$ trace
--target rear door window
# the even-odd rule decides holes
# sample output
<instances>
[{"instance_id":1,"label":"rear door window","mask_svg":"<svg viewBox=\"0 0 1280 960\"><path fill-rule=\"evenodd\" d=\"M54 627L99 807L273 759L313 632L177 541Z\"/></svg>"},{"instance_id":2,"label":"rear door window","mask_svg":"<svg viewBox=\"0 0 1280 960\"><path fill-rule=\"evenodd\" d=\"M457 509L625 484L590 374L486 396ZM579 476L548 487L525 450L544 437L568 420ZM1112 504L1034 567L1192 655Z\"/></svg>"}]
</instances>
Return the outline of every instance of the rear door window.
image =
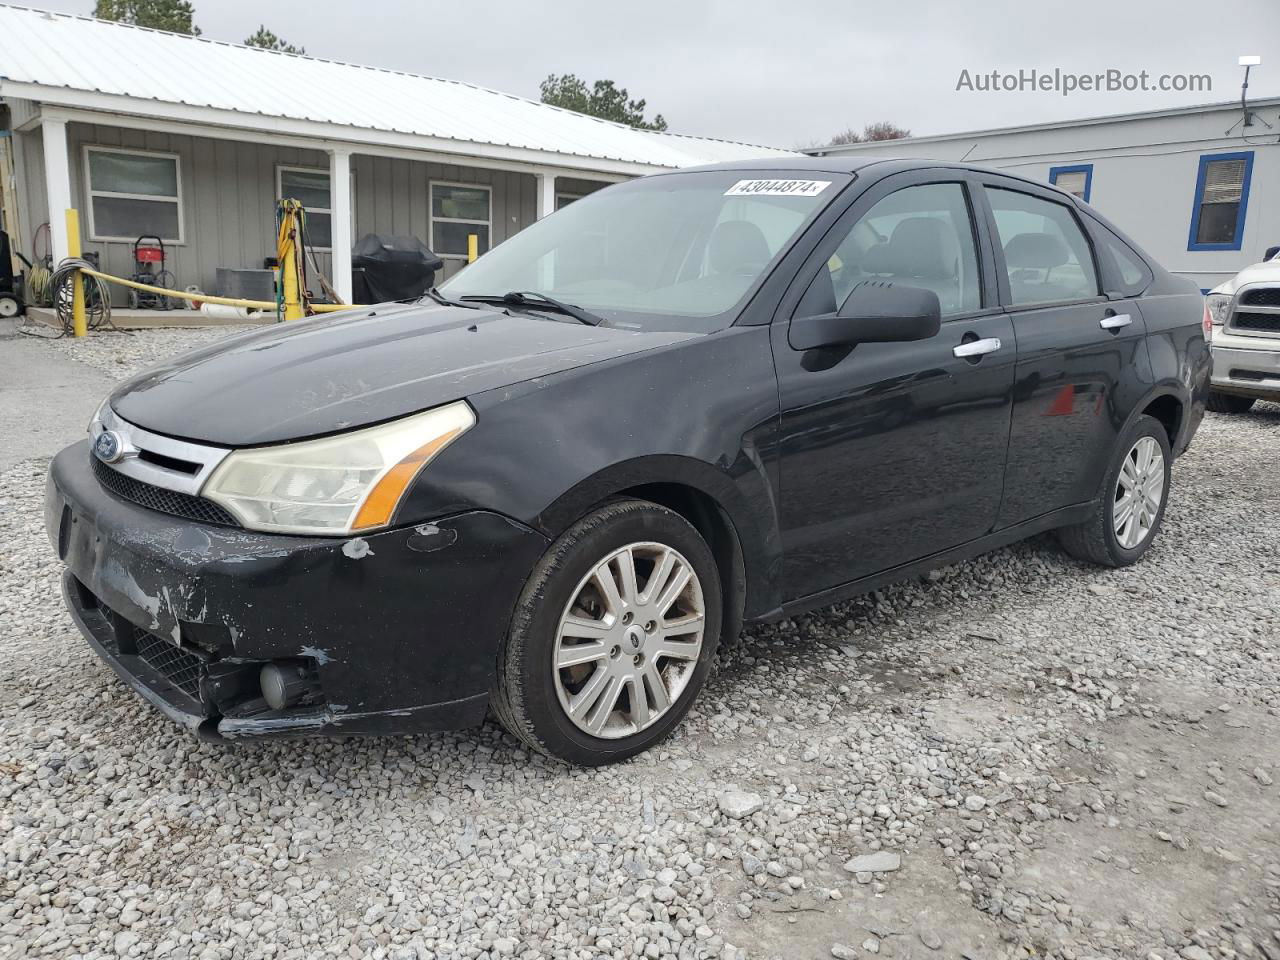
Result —
<instances>
[{"instance_id":1,"label":"rear door window","mask_svg":"<svg viewBox=\"0 0 1280 960\"><path fill-rule=\"evenodd\" d=\"M987 186L986 192L994 217L1013 304L1022 306L1093 298L1099 295L1098 278L1090 245L1076 217L1066 206L1017 191Z\"/></svg>"}]
</instances>

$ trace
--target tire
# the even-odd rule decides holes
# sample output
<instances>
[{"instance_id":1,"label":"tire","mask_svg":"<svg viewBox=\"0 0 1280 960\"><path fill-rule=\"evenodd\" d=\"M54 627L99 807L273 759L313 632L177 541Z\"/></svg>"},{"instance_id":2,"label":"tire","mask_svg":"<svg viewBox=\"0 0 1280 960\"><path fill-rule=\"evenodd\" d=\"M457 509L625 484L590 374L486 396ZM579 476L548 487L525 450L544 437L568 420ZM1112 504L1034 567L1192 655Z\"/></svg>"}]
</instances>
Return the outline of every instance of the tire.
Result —
<instances>
[{"instance_id":1,"label":"tire","mask_svg":"<svg viewBox=\"0 0 1280 960\"><path fill-rule=\"evenodd\" d=\"M1152 416L1142 415L1123 432L1118 440L1093 513L1086 522L1058 530L1058 538L1065 550L1075 558L1104 566L1121 567L1134 563L1146 553L1158 534L1170 493L1172 457L1169 440L1163 425ZM1124 492L1121 486L1121 474L1129 460L1131 466L1125 477L1131 477L1136 468L1141 473L1142 455L1139 451L1157 450L1162 461L1158 466L1153 463L1147 473L1148 500L1139 499L1140 507L1135 508L1134 527L1126 525L1118 532L1116 523L1116 509ZM1158 502L1152 514L1149 497L1153 494L1152 485L1157 477L1160 481ZM1140 520L1141 516L1149 519L1145 526Z\"/></svg>"},{"instance_id":2,"label":"tire","mask_svg":"<svg viewBox=\"0 0 1280 960\"><path fill-rule=\"evenodd\" d=\"M9 294L0 294L0 318L7 319L15 317L22 313L22 305L18 298Z\"/></svg>"},{"instance_id":3,"label":"tire","mask_svg":"<svg viewBox=\"0 0 1280 960\"><path fill-rule=\"evenodd\" d=\"M532 571L514 610L510 632L499 654L492 706L501 724L530 748L572 764L594 766L620 761L643 751L664 739L684 717L714 664L722 623L721 581L712 552L695 528L674 511L642 500L622 500L606 504L579 520L554 542ZM619 595L609 601L596 571L604 570ZM623 568L635 570L635 587L628 588ZM676 593L682 565L692 576ZM665 614L657 612L669 593L674 596ZM691 626L701 614L701 633ZM562 660L577 660L573 665L555 667ZM659 693L670 701L663 709Z\"/></svg>"},{"instance_id":4,"label":"tire","mask_svg":"<svg viewBox=\"0 0 1280 960\"><path fill-rule=\"evenodd\" d=\"M1241 414L1248 412L1255 404L1256 398L1223 393L1211 390L1207 396L1206 406L1209 411L1220 413Z\"/></svg>"}]
</instances>

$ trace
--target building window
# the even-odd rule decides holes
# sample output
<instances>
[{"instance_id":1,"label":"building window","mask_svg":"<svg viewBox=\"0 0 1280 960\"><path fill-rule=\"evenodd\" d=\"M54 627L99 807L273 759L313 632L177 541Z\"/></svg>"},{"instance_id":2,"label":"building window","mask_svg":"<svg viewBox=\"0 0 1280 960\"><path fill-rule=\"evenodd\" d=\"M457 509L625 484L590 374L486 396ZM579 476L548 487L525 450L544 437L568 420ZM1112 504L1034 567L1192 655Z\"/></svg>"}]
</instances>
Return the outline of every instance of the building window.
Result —
<instances>
[{"instance_id":1,"label":"building window","mask_svg":"<svg viewBox=\"0 0 1280 960\"><path fill-rule=\"evenodd\" d=\"M481 255L489 249L491 220L491 189L486 186L471 184L432 182L430 188L431 226L429 248L441 257L466 257L468 252L468 235L475 234L478 238L478 251Z\"/></svg>"},{"instance_id":2,"label":"building window","mask_svg":"<svg viewBox=\"0 0 1280 960\"><path fill-rule=\"evenodd\" d=\"M1254 153L1244 152L1206 155L1200 157L1188 246L1188 250L1227 250L1236 251L1241 250Z\"/></svg>"},{"instance_id":3,"label":"building window","mask_svg":"<svg viewBox=\"0 0 1280 960\"><path fill-rule=\"evenodd\" d=\"M332 228L330 178L328 171L324 169L277 166L277 199L296 199L305 207L306 217L305 224L308 242L314 250L329 250L332 246Z\"/></svg>"},{"instance_id":4,"label":"building window","mask_svg":"<svg viewBox=\"0 0 1280 960\"><path fill-rule=\"evenodd\" d=\"M142 236L155 236L169 243L183 243L183 215L179 159L178 155L93 147L85 147L85 162L88 198L90 239L101 241L133 241Z\"/></svg>"},{"instance_id":5,"label":"building window","mask_svg":"<svg viewBox=\"0 0 1280 960\"><path fill-rule=\"evenodd\" d=\"M1049 183L1085 202L1090 202L1091 186L1093 164L1075 165L1051 167L1049 173Z\"/></svg>"},{"instance_id":6,"label":"building window","mask_svg":"<svg viewBox=\"0 0 1280 960\"><path fill-rule=\"evenodd\" d=\"M582 198L583 194L561 193L557 193L555 199L555 209L559 210Z\"/></svg>"}]
</instances>

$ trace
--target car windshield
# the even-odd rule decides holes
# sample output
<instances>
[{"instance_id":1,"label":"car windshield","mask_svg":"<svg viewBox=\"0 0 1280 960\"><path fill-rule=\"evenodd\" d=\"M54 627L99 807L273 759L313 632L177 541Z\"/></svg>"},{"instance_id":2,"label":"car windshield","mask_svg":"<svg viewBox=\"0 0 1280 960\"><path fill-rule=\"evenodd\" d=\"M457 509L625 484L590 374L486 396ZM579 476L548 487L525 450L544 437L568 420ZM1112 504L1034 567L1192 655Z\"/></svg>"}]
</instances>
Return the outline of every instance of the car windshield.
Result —
<instances>
[{"instance_id":1,"label":"car windshield","mask_svg":"<svg viewBox=\"0 0 1280 960\"><path fill-rule=\"evenodd\" d=\"M454 300L471 296L499 297L511 291L535 292L588 310L609 325L634 329L709 332L732 323L742 302L799 233L850 179L847 175L810 171L704 171L654 176L618 184L574 202L513 236L442 285L441 293ZM537 309L532 301L517 309Z\"/></svg>"}]
</instances>

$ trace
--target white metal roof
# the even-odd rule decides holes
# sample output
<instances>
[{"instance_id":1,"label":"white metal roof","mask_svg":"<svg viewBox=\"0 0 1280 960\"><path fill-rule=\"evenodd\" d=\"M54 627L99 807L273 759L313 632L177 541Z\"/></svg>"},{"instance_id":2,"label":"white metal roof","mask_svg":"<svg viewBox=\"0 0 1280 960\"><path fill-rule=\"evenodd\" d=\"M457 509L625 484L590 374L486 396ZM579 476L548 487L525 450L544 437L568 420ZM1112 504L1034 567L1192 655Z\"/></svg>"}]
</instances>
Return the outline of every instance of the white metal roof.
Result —
<instances>
[{"instance_id":1,"label":"white metal roof","mask_svg":"<svg viewBox=\"0 0 1280 960\"><path fill-rule=\"evenodd\" d=\"M937 143L1054 130L1066 129L1223 111L1241 111L1241 103L1238 99L1118 114L1104 115L1013 126L901 138L891 141L865 141L849 144L828 144L804 149L805 154L818 156L837 155L864 152L877 153L896 145ZM1280 97L1267 97L1249 100L1249 109L1254 112L1280 105Z\"/></svg>"},{"instance_id":2,"label":"white metal roof","mask_svg":"<svg viewBox=\"0 0 1280 960\"><path fill-rule=\"evenodd\" d=\"M539 152L541 163L590 169L597 164L568 158L589 158L657 168L674 168L721 161L792 155L791 151L716 140L643 131L465 83L283 53L23 7L0 5L0 94L60 105L280 131L279 120L304 121L321 136L371 143L381 134L391 145L412 146L414 137L429 140L431 149L470 155L493 155L492 147ZM184 107L180 115L165 107Z\"/></svg>"}]
</instances>

